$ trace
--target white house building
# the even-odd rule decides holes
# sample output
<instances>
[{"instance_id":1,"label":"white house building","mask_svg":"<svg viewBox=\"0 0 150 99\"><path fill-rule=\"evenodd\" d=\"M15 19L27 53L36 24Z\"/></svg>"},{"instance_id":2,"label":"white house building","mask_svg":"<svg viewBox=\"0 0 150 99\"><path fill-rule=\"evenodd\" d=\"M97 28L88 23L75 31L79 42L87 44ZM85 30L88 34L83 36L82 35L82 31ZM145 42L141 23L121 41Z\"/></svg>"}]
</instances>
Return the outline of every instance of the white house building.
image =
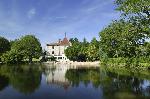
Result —
<instances>
[{"instance_id":1,"label":"white house building","mask_svg":"<svg viewBox=\"0 0 150 99\"><path fill-rule=\"evenodd\" d=\"M66 57L64 52L67 47L71 46L71 44L67 38L65 34L65 38L63 40L59 39L59 41L54 43L47 44L47 49L48 55L49 57L53 56L57 59L56 60L61 62L64 61L68 61L70 60Z\"/></svg>"}]
</instances>

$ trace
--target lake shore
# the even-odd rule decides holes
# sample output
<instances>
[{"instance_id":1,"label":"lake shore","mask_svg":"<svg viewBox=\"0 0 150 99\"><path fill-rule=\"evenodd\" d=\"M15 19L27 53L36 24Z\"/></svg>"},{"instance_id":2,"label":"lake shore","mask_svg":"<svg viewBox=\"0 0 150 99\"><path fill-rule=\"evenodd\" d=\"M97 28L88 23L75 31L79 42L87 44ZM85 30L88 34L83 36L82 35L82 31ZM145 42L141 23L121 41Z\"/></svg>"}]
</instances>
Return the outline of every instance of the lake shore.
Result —
<instances>
[{"instance_id":1,"label":"lake shore","mask_svg":"<svg viewBox=\"0 0 150 99\"><path fill-rule=\"evenodd\" d=\"M70 61L66 62L44 62L44 64L48 64L59 65L66 65L80 67L99 67L100 66L100 62L99 61L91 62L78 62L74 61L76 62Z\"/></svg>"}]
</instances>

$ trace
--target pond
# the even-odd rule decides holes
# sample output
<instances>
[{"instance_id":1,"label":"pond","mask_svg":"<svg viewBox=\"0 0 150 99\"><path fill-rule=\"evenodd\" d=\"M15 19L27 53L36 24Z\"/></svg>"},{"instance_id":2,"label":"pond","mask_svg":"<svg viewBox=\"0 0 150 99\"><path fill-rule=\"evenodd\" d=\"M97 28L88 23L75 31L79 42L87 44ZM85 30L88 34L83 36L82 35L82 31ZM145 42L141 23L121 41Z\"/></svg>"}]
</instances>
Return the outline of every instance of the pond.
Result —
<instances>
[{"instance_id":1,"label":"pond","mask_svg":"<svg viewBox=\"0 0 150 99\"><path fill-rule=\"evenodd\" d=\"M150 73L145 75L135 75L134 73L128 74L130 73L125 73L121 74L116 72L114 72L105 68L96 67L94 68L77 68L63 65L55 66L33 65L8 66L4 65L6 66L0 66L0 99L150 99Z\"/></svg>"}]
</instances>

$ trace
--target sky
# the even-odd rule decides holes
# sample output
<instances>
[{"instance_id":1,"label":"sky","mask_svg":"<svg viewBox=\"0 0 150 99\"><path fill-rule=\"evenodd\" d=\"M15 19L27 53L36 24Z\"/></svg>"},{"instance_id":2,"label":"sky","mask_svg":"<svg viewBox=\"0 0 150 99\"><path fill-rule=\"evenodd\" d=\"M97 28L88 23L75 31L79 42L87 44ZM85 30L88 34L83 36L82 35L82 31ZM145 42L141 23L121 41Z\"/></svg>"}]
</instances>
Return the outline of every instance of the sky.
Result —
<instances>
[{"instance_id":1,"label":"sky","mask_svg":"<svg viewBox=\"0 0 150 99\"><path fill-rule=\"evenodd\" d=\"M25 35L32 34L36 36L40 41L43 47L44 46L48 43L54 42L61 38L62 40L64 37L66 31L68 38L72 38L77 37L80 41L84 38L86 38L89 42L95 36L98 40L99 38L99 32L112 22L112 20L114 20L119 19L120 13L116 11L115 12L116 5L114 4L114 0L0 0L0 36L6 37L10 40L12 40L16 39Z\"/></svg>"}]
</instances>

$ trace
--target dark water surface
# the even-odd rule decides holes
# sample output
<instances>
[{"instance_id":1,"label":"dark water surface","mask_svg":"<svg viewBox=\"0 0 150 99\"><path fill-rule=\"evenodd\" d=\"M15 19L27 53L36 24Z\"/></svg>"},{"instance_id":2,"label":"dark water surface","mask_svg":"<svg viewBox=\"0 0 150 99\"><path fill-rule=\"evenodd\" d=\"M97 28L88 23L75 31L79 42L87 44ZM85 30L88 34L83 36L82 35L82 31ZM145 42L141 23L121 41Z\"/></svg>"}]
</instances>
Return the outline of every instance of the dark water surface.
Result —
<instances>
[{"instance_id":1,"label":"dark water surface","mask_svg":"<svg viewBox=\"0 0 150 99\"><path fill-rule=\"evenodd\" d=\"M141 76L140 74L139 76L132 74L126 74L128 75L123 74L121 75L115 72L109 71L105 69L101 68L77 68L65 66L56 66L58 67L51 66L47 66L47 67L40 65L32 65L28 66L23 65L19 66L0 66L0 99L150 99L150 74L148 75Z\"/></svg>"}]
</instances>

